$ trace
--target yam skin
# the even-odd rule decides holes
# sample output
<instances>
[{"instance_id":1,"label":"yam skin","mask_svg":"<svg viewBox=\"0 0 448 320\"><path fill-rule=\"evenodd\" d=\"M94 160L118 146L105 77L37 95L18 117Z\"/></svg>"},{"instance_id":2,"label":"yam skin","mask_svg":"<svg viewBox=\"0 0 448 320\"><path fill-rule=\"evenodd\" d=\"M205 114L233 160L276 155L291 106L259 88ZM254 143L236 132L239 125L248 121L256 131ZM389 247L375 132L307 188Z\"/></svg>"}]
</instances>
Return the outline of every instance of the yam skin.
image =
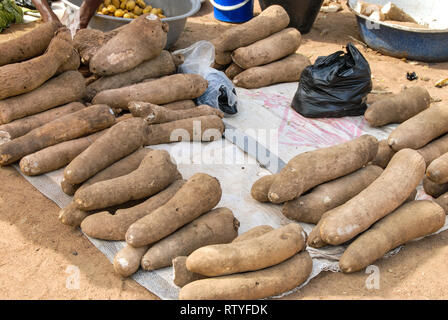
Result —
<instances>
[{"instance_id":1,"label":"yam skin","mask_svg":"<svg viewBox=\"0 0 448 320\"><path fill-rule=\"evenodd\" d=\"M70 226L74 227L78 227L80 226L82 221L92 213L90 212L84 211L77 208L77 204L73 201L71 201L67 206L59 211L58 219L64 224Z\"/></svg>"},{"instance_id":2,"label":"yam skin","mask_svg":"<svg viewBox=\"0 0 448 320\"><path fill-rule=\"evenodd\" d=\"M67 182L73 184L78 184L83 182L117 161L132 153L143 145L145 139L147 127L142 119L138 118L132 118L118 123L112 127L103 135L99 138L73 160L64 170L64 177Z\"/></svg>"},{"instance_id":3,"label":"yam skin","mask_svg":"<svg viewBox=\"0 0 448 320\"><path fill-rule=\"evenodd\" d=\"M439 184L443 184L448 182L448 153L445 153L431 162L429 166L427 167L426 176L432 181Z\"/></svg>"},{"instance_id":4,"label":"yam skin","mask_svg":"<svg viewBox=\"0 0 448 320\"><path fill-rule=\"evenodd\" d=\"M139 17L131 24L125 26L112 38L103 45L94 55L90 61L89 65L91 73L102 75L112 75L121 73L132 69L146 60L150 60L160 55L167 42L168 24L164 23L155 15L150 14L146 14Z\"/></svg>"},{"instance_id":5,"label":"yam skin","mask_svg":"<svg viewBox=\"0 0 448 320\"><path fill-rule=\"evenodd\" d=\"M264 39L258 41L246 47L241 47L232 52L232 61L242 68L247 69L258 66L267 64L279 60L296 52L300 45L301 41L301 34L296 28L287 28Z\"/></svg>"},{"instance_id":6,"label":"yam skin","mask_svg":"<svg viewBox=\"0 0 448 320\"><path fill-rule=\"evenodd\" d=\"M27 155L56 144L81 137L104 129L114 124L115 118L111 109L106 105L95 105L75 112L56 119L46 124L31 131L25 135L0 145L0 165L4 166L12 163Z\"/></svg>"},{"instance_id":7,"label":"yam skin","mask_svg":"<svg viewBox=\"0 0 448 320\"><path fill-rule=\"evenodd\" d=\"M205 276L195 273L191 272L187 269L186 264L187 256L178 256L172 260L174 278L173 279L174 284L178 286L178 287L182 287L191 282L205 278ZM258 237L267 233L273 230L273 227L266 225L261 225L251 229L235 238L232 243L244 241Z\"/></svg>"},{"instance_id":8,"label":"yam skin","mask_svg":"<svg viewBox=\"0 0 448 320\"><path fill-rule=\"evenodd\" d=\"M420 149L431 141L448 132L448 109L446 106L438 105L434 105L402 123L397 128L393 130L389 136L388 141L389 144L394 151L398 151L405 148L416 149Z\"/></svg>"},{"instance_id":9,"label":"yam skin","mask_svg":"<svg viewBox=\"0 0 448 320\"><path fill-rule=\"evenodd\" d=\"M434 160L439 157L448 152L448 134L447 134L445 135L444 135L439 138L432 141L423 147L417 150L423 157L425 160L427 168L431 163Z\"/></svg>"},{"instance_id":10,"label":"yam skin","mask_svg":"<svg viewBox=\"0 0 448 320\"><path fill-rule=\"evenodd\" d=\"M196 107L196 105L194 101L192 100L181 100L179 101L178 101L162 105L165 108L169 110L185 110L190 109Z\"/></svg>"},{"instance_id":11,"label":"yam skin","mask_svg":"<svg viewBox=\"0 0 448 320\"><path fill-rule=\"evenodd\" d=\"M371 162L372 165L376 165L382 168L386 168L390 160L393 156L395 153L395 151L391 149L387 141L388 140L381 140L378 145L378 149L377 153L375 157Z\"/></svg>"},{"instance_id":12,"label":"yam skin","mask_svg":"<svg viewBox=\"0 0 448 320\"><path fill-rule=\"evenodd\" d=\"M120 241L125 240L126 231L133 223L145 216L152 213L156 209L160 207L173 197L180 188L184 185L185 181L183 180L175 180L169 187L153 196L139 205L125 209L117 210L115 214L113 215L108 212L101 212L91 215L82 221L81 228L84 233L91 237L99 239Z\"/></svg>"},{"instance_id":13,"label":"yam skin","mask_svg":"<svg viewBox=\"0 0 448 320\"><path fill-rule=\"evenodd\" d=\"M401 123L409 119L430 106L431 98L427 90L423 87L415 86L401 91L401 92L385 98L374 103L368 107L364 115L365 118L372 127L378 127L393 123Z\"/></svg>"},{"instance_id":14,"label":"yam skin","mask_svg":"<svg viewBox=\"0 0 448 320\"><path fill-rule=\"evenodd\" d=\"M145 82L121 88L106 90L98 93L94 98L92 102L95 104L101 103L105 103L114 108L126 110L130 101L141 101L161 105L181 100L195 99L205 93L208 83L202 76L195 74L177 74L168 76L148 82Z\"/></svg>"},{"instance_id":15,"label":"yam skin","mask_svg":"<svg viewBox=\"0 0 448 320\"><path fill-rule=\"evenodd\" d=\"M147 246L136 248L127 245L115 254L113 264L115 272L123 277L128 277L137 272L140 266L140 262L143 256L149 247Z\"/></svg>"},{"instance_id":16,"label":"yam skin","mask_svg":"<svg viewBox=\"0 0 448 320\"><path fill-rule=\"evenodd\" d=\"M233 63L228 67L226 68L225 73L227 77L231 80L233 80L235 76L236 76L245 70L245 69L242 68L235 63Z\"/></svg>"},{"instance_id":17,"label":"yam skin","mask_svg":"<svg viewBox=\"0 0 448 320\"><path fill-rule=\"evenodd\" d=\"M55 75L59 75L67 71L77 71L79 68L81 63L79 54L78 53L75 49L72 49L72 53L68 59L59 67L55 74Z\"/></svg>"},{"instance_id":18,"label":"yam skin","mask_svg":"<svg viewBox=\"0 0 448 320\"><path fill-rule=\"evenodd\" d=\"M187 257L185 256L178 256L172 260L174 278L173 276L173 283L177 286L181 288L185 286L185 285L194 281L206 278L205 276L191 272L186 268L186 263Z\"/></svg>"},{"instance_id":19,"label":"yam skin","mask_svg":"<svg viewBox=\"0 0 448 320\"><path fill-rule=\"evenodd\" d=\"M245 23L232 27L224 32L217 38L212 40L216 51L224 52L227 51L232 51L238 48L247 46L259 40L264 39L275 33L284 29L289 25L290 21L288 13L280 5L272 5L264 10L256 17Z\"/></svg>"},{"instance_id":20,"label":"yam skin","mask_svg":"<svg viewBox=\"0 0 448 320\"><path fill-rule=\"evenodd\" d=\"M275 229L271 226L267 225L260 225L255 227L236 237L231 243L235 243L252 239L263 235Z\"/></svg>"},{"instance_id":21,"label":"yam skin","mask_svg":"<svg viewBox=\"0 0 448 320\"><path fill-rule=\"evenodd\" d=\"M440 184L433 182L427 177L424 177L423 182L423 186L425 193L431 196L432 197L436 198L440 196L446 192L448 192L448 183Z\"/></svg>"},{"instance_id":22,"label":"yam skin","mask_svg":"<svg viewBox=\"0 0 448 320\"><path fill-rule=\"evenodd\" d=\"M184 119L161 124L149 125L147 137L145 145L153 145L176 142L183 141L215 141L221 139L225 128L225 126L221 118L215 115L211 115L209 116L200 116L202 117Z\"/></svg>"},{"instance_id":23,"label":"yam skin","mask_svg":"<svg viewBox=\"0 0 448 320\"><path fill-rule=\"evenodd\" d=\"M110 32L106 33L99 30L93 29L82 29L77 31L73 39L73 46L78 52L81 58L81 62L85 65L89 65L90 60L101 47L119 32L115 29Z\"/></svg>"},{"instance_id":24,"label":"yam skin","mask_svg":"<svg viewBox=\"0 0 448 320\"><path fill-rule=\"evenodd\" d=\"M440 229L444 225L446 216L444 211L437 203L427 200L409 202L400 207L393 212L376 223L367 231L350 244L343 254L339 262L340 269L345 273L351 273L363 269L378 259L391 250L410 241L433 233Z\"/></svg>"},{"instance_id":25,"label":"yam skin","mask_svg":"<svg viewBox=\"0 0 448 320\"><path fill-rule=\"evenodd\" d=\"M4 142L9 141L16 138L24 135L30 131L42 125L60 117L80 110L86 107L81 103L77 102L73 102L65 105L42 112L37 114L22 118L0 126L0 139Z\"/></svg>"},{"instance_id":26,"label":"yam skin","mask_svg":"<svg viewBox=\"0 0 448 320\"><path fill-rule=\"evenodd\" d=\"M60 185L61 186L61 190L66 194L72 197L81 185L79 184L71 184L66 181L65 178L62 178Z\"/></svg>"},{"instance_id":27,"label":"yam skin","mask_svg":"<svg viewBox=\"0 0 448 320\"><path fill-rule=\"evenodd\" d=\"M423 158L417 151L410 149L403 149L396 153L391 160L389 164L381 175L365 189L344 204L330 211L330 214L324 218L320 228L320 234L323 241L329 244L336 245L346 242L367 229L374 223L390 213L403 203L410 194L419 184L423 178L425 171L425 163Z\"/></svg>"},{"instance_id":28,"label":"yam skin","mask_svg":"<svg viewBox=\"0 0 448 320\"><path fill-rule=\"evenodd\" d=\"M283 262L274 266L261 270L256 271L204 279L192 282L183 287L180 291L179 296L179 300L248 300L265 298L287 292L295 288L307 280L312 271L313 263L308 251L303 251Z\"/></svg>"},{"instance_id":29,"label":"yam skin","mask_svg":"<svg viewBox=\"0 0 448 320\"><path fill-rule=\"evenodd\" d=\"M116 178L99 182L79 190L75 194L74 199L79 209L86 210L92 210L105 208L127 202L131 200L136 200L145 198L153 195L168 187L177 177L177 170L176 165L171 162L169 153L163 150L151 150L142 161L138 168L129 174Z\"/></svg>"},{"instance_id":30,"label":"yam skin","mask_svg":"<svg viewBox=\"0 0 448 320\"><path fill-rule=\"evenodd\" d=\"M105 133L104 130L88 136L60 143L35 152L24 157L20 160L19 165L21 170L25 175L32 176L39 175L62 168L63 167L68 164L76 157L86 149L101 136Z\"/></svg>"},{"instance_id":31,"label":"yam skin","mask_svg":"<svg viewBox=\"0 0 448 320\"><path fill-rule=\"evenodd\" d=\"M350 174L320 185L315 188L310 192L291 201L286 202L282 208L282 213L289 219L301 222L317 224L325 212L343 204L358 194L380 176L383 171L379 166L369 165Z\"/></svg>"},{"instance_id":32,"label":"yam skin","mask_svg":"<svg viewBox=\"0 0 448 320\"><path fill-rule=\"evenodd\" d=\"M215 51L215 62L219 65L225 66L231 64L232 62L232 52L230 51L223 52L219 51Z\"/></svg>"},{"instance_id":33,"label":"yam skin","mask_svg":"<svg viewBox=\"0 0 448 320\"><path fill-rule=\"evenodd\" d=\"M234 216L231 210L224 208L217 208L196 219L170 235L156 243L146 252L141 261L141 265L144 270L156 270L164 267L171 266L173 259L178 256L187 256L195 250L204 246L229 243L236 238L238 234L239 222Z\"/></svg>"},{"instance_id":34,"label":"yam skin","mask_svg":"<svg viewBox=\"0 0 448 320\"><path fill-rule=\"evenodd\" d=\"M118 161L95 175L81 185L76 185L68 184L63 178L61 182L61 187L63 192L71 196L75 194L76 191L98 182L115 178L126 175L137 169L143 159L151 150L147 149L141 148L130 155ZM78 209L76 204L73 200L68 206L60 211L59 220L64 224L76 227L80 226L82 221L89 215L94 212L88 212Z\"/></svg>"},{"instance_id":35,"label":"yam skin","mask_svg":"<svg viewBox=\"0 0 448 320\"><path fill-rule=\"evenodd\" d=\"M78 71L68 71L50 80L38 88L30 92L0 101L0 121L3 125L14 120L33 115L43 112L57 106L80 100L84 97L86 88L84 77Z\"/></svg>"},{"instance_id":36,"label":"yam skin","mask_svg":"<svg viewBox=\"0 0 448 320\"><path fill-rule=\"evenodd\" d=\"M236 86L248 89L260 88L279 83L299 81L302 71L311 64L310 59L302 55L294 53L280 60L261 66L251 68L244 71L234 77L233 82Z\"/></svg>"},{"instance_id":37,"label":"yam skin","mask_svg":"<svg viewBox=\"0 0 448 320\"><path fill-rule=\"evenodd\" d=\"M268 196L269 190L272 184L277 177L277 175L273 174L271 175L267 175L260 178L253 184L251 190L251 194L252 198L260 202L268 202L270 201Z\"/></svg>"},{"instance_id":38,"label":"yam skin","mask_svg":"<svg viewBox=\"0 0 448 320\"><path fill-rule=\"evenodd\" d=\"M0 43L0 52L2 53L0 56L0 66L11 64L30 59L43 54L47 48L55 33L59 26L57 23L51 22L43 23L38 26L33 28L28 32L16 38Z\"/></svg>"},{"instance_id":39,"label":"yam skin","mask_svg":"<svg viewBox=\"0 0 448 320\"><path fill-rule=\"evenodd\" d=\"M326 212L322 215L322 217L317 224L312 230L308 236L308 238L307 245L311 247L318 248L324 247L328 244L322 240L320 232L320 228L326 216L330 213L331 213L331 210ZM406 200L405 203L407 202L414 201L417 194L417 190L415 189L414 189Z\"/></svg>"},{"instance_id":40,"label":"yam skin","mask_svg":"<svg viewBox=\"0 0 448 320\"><path fill-rule=\"evenodd\" d=\"M211 277L230 274L263 269L280 263L288 259L305 248L306 239L306 235L301 226L295 223L292 223L277 229L275 229L259 237L244 241L228 244L209 245L196 250L188 256L186 266L189 271Z\"/></svg>"},{"instance_id":41,"label":"yam skin","mask_svg":"<svg viewBox=\"0 0 448 320\"><path fill-rule=\"evenodd\" d=\"M306 191L320 184L344 176L361 168L375 157L378 149L378 142L375 137L368 135L363 135L350 141L337 145L300 154L291 159L276 177L269 190L268 196L271 202L276 203L282 203L296 198Z\"/></svg>"},{"instance_id":42,"label":"yam skin","mask_svg":"<svg viewBox=\"0 0 448 320\"><path fill-rule=\"evenodd\" d=\"M138 83L146 79L155 78L172 74L176 72L178 64L182 63L182 58L177 55L173 55L169 52L164 50L159 56L153 59L143 62L132 69L116 75L106 76L100 78L87 86L87 99L90 100L94 98L97 93L106 90L124 87Z\"/></svg>"},{"instance_id":43,"label":"yam skin","mask_svg":"<svg viewBox=\"0 0 448 320\"><path fill-rule=\"evenodd\" d=\"M0 100L13 96L19 95L33 90L40 86L54 75L60 66L69 58L72 53L73 48L71 40L71 35L69 30L65 28L60 28L56 33L44 54L26 61L5 65L0 67Z\"/></svg>"},{"instance_id":44,"label":"yam skin","mask_svg":"<svg viewBox=\"0 0 448 320\"><path fill-rule=\"evenodd\" d=\"M435 199L435 202L443 208L445 213L448 214L448 192L445 193Z\"/></svg>"},{"instance_id":45,"label":"yam skin","mask_svg":"<svg viewBox=\"0 0 448 320\"><path fill-rule=\"evenodd\" d=\"M68 195L73 196L77 190L84 188L97 182L103 181L119 177L128 174L137 169L143 159L151 149L145 148L140 148L135 151L129 155L123 158L104 169L99 172L85 182L81 184L70 184L63 178L61 182L61 190Z\"/></svg>"},{"instance_id":46,"label":"yam skin","mask_svg":"<svg viewBox=\"0 0 448 320\"><path fill-rule=\"evenodd\" d=\"M192 176L168 202L151 213L132 224L126 232L126 241L130 246L138 247L151 244L160 240L173 233L178 229L214 208L221 199L222 192L219 181L213 177L203 173L197 173Z\"/></svg>"},{"instance_id":47,"label":"yam skin","mask_svg":"<svg viewBox=\"0 0 448 320\"><path fill-rule=\"evenodd\" d=\"M184 119L200 117L200 116L215 115L221 118L224 118L224 113L217 109L211 107L207 105L201 105L191 109L183 110L169 110L164 107L149 103L143 102L129 102L128 108L131 112L134 117L141 117L146 123L151 124L157 124L175 121Z\"/></svg>"}]
</instances>

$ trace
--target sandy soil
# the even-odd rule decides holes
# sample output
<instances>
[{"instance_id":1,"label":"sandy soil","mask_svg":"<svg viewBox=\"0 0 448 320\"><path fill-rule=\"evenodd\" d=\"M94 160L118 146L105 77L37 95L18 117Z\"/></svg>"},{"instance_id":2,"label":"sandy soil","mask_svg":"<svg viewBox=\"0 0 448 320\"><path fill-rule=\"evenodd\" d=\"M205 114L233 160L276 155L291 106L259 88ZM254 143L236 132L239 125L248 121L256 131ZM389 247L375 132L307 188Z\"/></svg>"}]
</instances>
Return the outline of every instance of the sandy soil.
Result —
<instances>
[{"instance_id":1,"label":"sandy soil","mask_svg":"<svg viewBox=\"0 0 448 320\"><path fill-rule=\"evenodd\" d=\"M114 274L112 266L103 254L98 250L77 230L71 229L59 223L57 217L59 208L24 180L14 168L0 168L0 219L0 299L157 299L157 297L132 280L121 278ZM377 262L380 274L378 289L368 289L366 284L369 274L359 272L349 275L328 272L322 273L301 290L285 298L288 299L413 299L417 298L448 299L448 264L448 231L437 235L409 244L397 255ZM397 91L404 86L418 84L426 87L434 99L446 102L448 98L448 90L435 88L434 82L448 76L448 63L434 64L408 62L381 55L357 43L358 47L369 61L374 79L374 91ZM314 60L320 55L327 55L343 48L347 42L359 37L354 16L345 9L340 13L320 14L311 32L303 37L303 43L299 51ZM231 25L214 21L208 2L195 17L190 19L184 32L176 47L180 48L202 39L211 39ZM73 273L73 268L78 268L80 278L79 289L66 289ZM410 83L405 77L407 71L415 71L421 79Z\"/></svg>"}]
</instances>

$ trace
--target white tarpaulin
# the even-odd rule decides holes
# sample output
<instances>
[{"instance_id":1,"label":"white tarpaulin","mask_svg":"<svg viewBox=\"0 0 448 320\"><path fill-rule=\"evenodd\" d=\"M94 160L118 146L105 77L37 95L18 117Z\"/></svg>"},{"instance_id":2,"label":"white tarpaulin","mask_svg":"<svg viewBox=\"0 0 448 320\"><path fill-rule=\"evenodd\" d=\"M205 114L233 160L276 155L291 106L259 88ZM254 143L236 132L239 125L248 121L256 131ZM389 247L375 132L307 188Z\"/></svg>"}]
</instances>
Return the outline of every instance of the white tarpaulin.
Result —
<instances>
[{"instance_id":1,"label":"white tarpaulin","mask_svg":"<svg viewBox=\"0 0 448 320\"><path fill-rule=\"evenodd\" d=\"M277 227L289 222L280 212L280 206L258 203L250 197L250 187L261 176L270 172L261 167L255 158L259 158L263 166L274 172L294 156L303 152L344 142L366 133L372 134L379 139L386 138L393 127L389 126L381 129L371 129L361 117L333 119L304 119L289 107L298 83L277 85L257 90L238 89L239 103L239 114L225 119L227 128L226 139L209 143L176 143L168 145L151 146L169 151L178 164L179 170L185 179L198 172L207 173L218 178L221 184L223 192L222 199L218 205L230 208L241 224L240 234L257 225L266 224ZM177 299L178 289L172 282L172 267L150 272L140 271L133 276L136 281L162 299ZM59 184L62 178L62 169L51 173L36 177L24 177L41 192L62 208L72 200L60 190ZM322 271L338 271L338 259L345 248L341 246L318 249L308 248L313 258L313 271L309 280ZM116 252L124 246L124 242L104 241L89 238L96 247L112 261ZM311 231L312 225L302 224L307 234ZM420 187L418 198L426 198ZM448 228L447 223L439 232ZM260 145L253 144L256 140Z\"/></svg>"}]
</instances>

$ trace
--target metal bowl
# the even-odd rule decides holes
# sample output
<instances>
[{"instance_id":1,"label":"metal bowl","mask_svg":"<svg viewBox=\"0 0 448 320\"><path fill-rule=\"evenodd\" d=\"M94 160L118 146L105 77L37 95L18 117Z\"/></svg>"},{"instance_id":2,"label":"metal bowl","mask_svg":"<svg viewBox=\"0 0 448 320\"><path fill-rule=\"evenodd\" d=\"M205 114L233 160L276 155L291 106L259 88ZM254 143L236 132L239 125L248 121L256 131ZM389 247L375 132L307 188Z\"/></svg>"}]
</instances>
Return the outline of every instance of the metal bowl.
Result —
<instances>
[{"instance_id":1,"label":"metal bowl","mask_svg":"<svg viewBox=\"0 0 448 320\"><path fill-rule=\"evenodd\" d=\"M384 54L400 58L429 62L441 62L448 61L448 22L445 17L448 7L448 1L444 0L430 0L420 1L396 0L392 2L401 8L410 15L418 22L422 24L427 24L429 28L422 28L405 26L391 23L386 21L377 21L372 19L353 10L358 0L349 0L348 5L350 9L356 16L361 38L370 47ZM368 3L384 5L391 0L369 0Z\"/></svg>"},{"instance_id":2,"label":"metal bowl","mask_svg":"<svg viewBox=\"0 0 448 320\"><path fill-rule=\"evenodd\" d=\"M157 8L162 8L164 13L168 17L161 20L169 24L169 30L166 48L169 48L173 46L180 36L185 26L187 18L198 12L201 6L201 0L151 0L150 5ZM89 23L89 28L101 30L107 32L130 22L133 19L120 18L112 16L97 14L95 14ZM64 3L75 11L79 11L80 6L83 0L61 0Z\"/></svg>"}]
</instances>

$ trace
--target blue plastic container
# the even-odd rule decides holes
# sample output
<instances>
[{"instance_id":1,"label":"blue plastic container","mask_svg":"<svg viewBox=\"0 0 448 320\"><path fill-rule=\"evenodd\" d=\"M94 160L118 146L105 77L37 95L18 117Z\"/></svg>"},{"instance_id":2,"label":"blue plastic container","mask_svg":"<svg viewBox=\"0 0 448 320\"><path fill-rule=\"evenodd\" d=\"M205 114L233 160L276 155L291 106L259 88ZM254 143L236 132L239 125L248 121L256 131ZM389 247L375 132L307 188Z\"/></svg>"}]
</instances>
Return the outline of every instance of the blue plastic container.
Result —
<instances>
[{"instance_id":1,"label":"blue plastic container","mask_svg":"<svg viewBox=\"0 0 448 320\"><path fill-rule=\"evenodd\" d=\"M226 22L237 23L242 23L248 21L253 18L254 0L210 0L210 2L214 8L214 17L218 20Z\"/></svg>"}]
</instances>

